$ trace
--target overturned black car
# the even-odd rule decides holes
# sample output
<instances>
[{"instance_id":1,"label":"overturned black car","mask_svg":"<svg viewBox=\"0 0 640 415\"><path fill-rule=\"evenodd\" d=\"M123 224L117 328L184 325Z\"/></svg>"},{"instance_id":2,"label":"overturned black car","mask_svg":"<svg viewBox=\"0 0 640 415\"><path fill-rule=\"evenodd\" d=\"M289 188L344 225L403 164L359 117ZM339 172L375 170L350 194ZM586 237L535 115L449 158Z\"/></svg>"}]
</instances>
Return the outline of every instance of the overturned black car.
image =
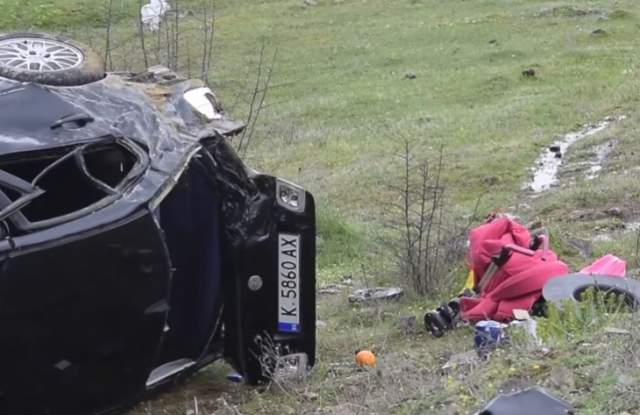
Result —
<instances>
[{"instance_id":1,"label":"overturned black car","mask_svg":"<svg viewBox=\"0 0 640 415\"><path fill-rule=\"evenodd\" d=\"M295 184L246 169L227 141L244 128L222 113L212 92L198 81L186 80L159 66L141 74L121 73L104 74L96 54L72 41L47 35L27 33L0 36L0 391L0 414L114 414L143 398L147 392L189 374L220 358L227 359L246 383L258 383L279 370L313 366L315 358L315 216L313 197Z\"/></svg>"}]
</instances>

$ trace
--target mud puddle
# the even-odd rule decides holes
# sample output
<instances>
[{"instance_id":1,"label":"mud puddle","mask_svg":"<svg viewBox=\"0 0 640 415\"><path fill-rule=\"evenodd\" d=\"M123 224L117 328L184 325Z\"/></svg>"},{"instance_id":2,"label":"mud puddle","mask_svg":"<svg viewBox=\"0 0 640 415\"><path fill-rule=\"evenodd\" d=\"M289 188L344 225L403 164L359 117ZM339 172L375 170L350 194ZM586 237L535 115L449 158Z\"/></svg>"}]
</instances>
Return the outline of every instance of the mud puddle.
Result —
<instances>
[{"instance_id":1,"label":"mud puddle","mask_svg":"<svg viewBox=\"0 0 640 415\"><path fill-rule=\"evenodd\" d=\"M612 123L625 119L625 116L609 117L595 124L586 124L578 131L568 133L545 148L536 161L536 166L533 170L533 177L530 182L524 185L522 189L531 191L534 193L540 193L558 185L559 184L558 173L566 153L571 146L585 138L592 136L607 129ZM586 174L586 179L594 179L602 169L602 164L613 148L610 147L608 141L607 146L596 150L596 156L590 163L589 169Z\"/></svg>"}]
</instances>

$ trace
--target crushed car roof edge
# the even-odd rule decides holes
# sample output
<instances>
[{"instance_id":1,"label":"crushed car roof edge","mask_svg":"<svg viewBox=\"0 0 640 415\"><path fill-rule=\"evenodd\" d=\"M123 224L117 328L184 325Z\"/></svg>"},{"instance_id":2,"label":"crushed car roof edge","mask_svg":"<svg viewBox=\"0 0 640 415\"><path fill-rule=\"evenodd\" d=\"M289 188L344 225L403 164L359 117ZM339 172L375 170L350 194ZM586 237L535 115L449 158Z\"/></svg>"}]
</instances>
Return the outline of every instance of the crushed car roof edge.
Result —
<instances>
[{"instance_id":1,"label":"crushed car roof edge","mask_svg":"<svg viewBox=\"0 0 640 415\"><path fill-rule=\"evenodd\" d=\"M241 132L244 126L223 115L220 120L207 120L188 104L184 98L184 92L201 86L200 81L180 79L176 73L165 71L159 78L154 71L141 74L111 74L101 81L74 87L53 87L13 81L0 77L0 107L6 108L0 114L0 124L4 128L0 134L0 160L22 154L72 147L102 140L106 137L122 138L137 143L148 155L148 163L141 175L133 184L119 193L117 199L106 206L96 206L94 211L74 219L63 227L56 226L43 229L39 232L26 234L12 239L13 253L19 255L32 247L51 241L52 233L58 238L70 237L125 217L141 207L159 202L176 183L176 179L186 167L193 156L202 149L202 140L225 142L225 138ZM80 128L53 128L69 115L88 121ZM242 185L236 186L237 204L245 197L246 180L241 179ZM237 162L226 154L221 158L210 162L224 164ZM231 178L217 177L222 182L235 181ZM231 170L222 168L221 176ZM148 93L155 88L156 95ZM100 210L100 215L91 214Z\"/></svg>"}]
</instances>

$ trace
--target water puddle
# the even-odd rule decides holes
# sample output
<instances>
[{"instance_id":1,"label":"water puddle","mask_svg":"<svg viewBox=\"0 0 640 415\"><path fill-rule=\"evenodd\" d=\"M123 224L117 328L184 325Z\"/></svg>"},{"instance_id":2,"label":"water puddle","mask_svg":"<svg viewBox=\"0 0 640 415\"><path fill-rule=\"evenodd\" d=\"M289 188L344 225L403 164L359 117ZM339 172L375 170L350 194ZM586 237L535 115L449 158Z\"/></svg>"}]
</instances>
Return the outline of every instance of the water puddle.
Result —
<instances>
[{"instance_id":1,"label":"water puddle","mask_svg":"<svg viewBox=\"0 0 640 415\"><path fill-rule=\"evenodd\" d=\"M585 175L585 180L592 180L598 177L599 173L602 169L603 164L609 155L614 149L618 142L617 140L611 140L599 145L594 148L595 156L592 160L589 161L589 167Z\"/></svg>"},{"instance_id":2,"label":"water puddle","mask_svg":"<svg viewBox=\"0 0 640 415\"><path fill-rule=\"evenodd\" d=\"M631 232L638 232L640 229L640 221L635 221L637 222L630 222L625 224L625 229Z\"/></svg>"},{"instance_id":3,"label":"water puddle","mask_svg":"<svg viewBox=\"0 0 640 415\"><path fill-rule=\"evenodd\" d=\"M623 120L626 116L615 117L608 117L596 124L586 124L578 131L570 132L544 149L542 153L536 161L536 166L533 173L533 179L524 186L524 190L529 190L535 193L539 193L547 190L559 184L557 175L567 150L574 144L585 138L592 136L608 128L613 122ZM587 177L591 176L595 177L602 168L602 163L611 150L604 148L601 152L597 152L597 157L592 164Z\"/></svg>"}]
</instances>

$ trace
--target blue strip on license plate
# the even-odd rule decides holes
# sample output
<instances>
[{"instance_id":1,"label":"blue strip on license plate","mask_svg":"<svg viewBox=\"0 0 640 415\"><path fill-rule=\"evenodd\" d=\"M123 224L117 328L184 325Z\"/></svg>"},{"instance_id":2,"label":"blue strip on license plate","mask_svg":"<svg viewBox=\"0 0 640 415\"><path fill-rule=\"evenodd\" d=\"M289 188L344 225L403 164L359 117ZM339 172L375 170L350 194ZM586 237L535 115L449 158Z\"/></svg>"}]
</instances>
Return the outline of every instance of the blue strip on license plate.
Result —
<instances>
[{"instance_id":1,"label":"blue strip on license plate","mask_svg":"<svg viewBox=\"0 0 640 415\"><path fill-rule=\"evenodd\" d=\"M278 331L282 332L291 333L299 333L300 331L300 325L298 324L287 323L279 322L278 327Z\"/></svg>"}]
</instances>

